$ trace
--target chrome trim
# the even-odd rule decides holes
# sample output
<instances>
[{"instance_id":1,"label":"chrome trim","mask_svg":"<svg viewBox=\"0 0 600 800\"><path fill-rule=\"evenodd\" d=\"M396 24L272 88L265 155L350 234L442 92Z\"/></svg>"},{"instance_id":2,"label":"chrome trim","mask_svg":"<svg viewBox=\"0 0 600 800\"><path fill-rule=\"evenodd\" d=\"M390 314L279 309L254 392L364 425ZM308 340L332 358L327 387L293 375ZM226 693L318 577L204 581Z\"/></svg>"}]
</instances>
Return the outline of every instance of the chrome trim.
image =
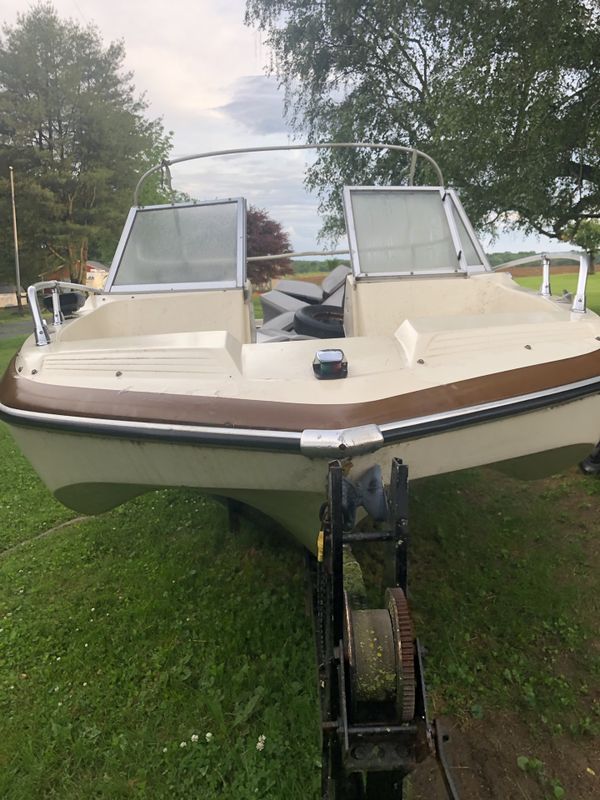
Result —
<instances>
[{"instance_id":1,"label":"chrome trim","mask_svg":"<svg viewBox=\"0 0 600 800\"><path fill-rule=\"evenodd\" d=\"M262 445L271 441L275 445L286 445L299 450L301 436L301 432L276 431L256 429L146 422L131 420L118 420L93 417L53 414L12 408L0 402L0 415L9 418L16 418L26 423L47 423L51 427L68 426L79 429L84 428L91 433L102 433L107 430L114 429L130 435L138 433L180 434L189 436L189 438L215 440L219 439L230 440L229 444L236 444L235 439L245 440L248 444L255 440Z\"/></svg>"},{"instance_id":2,"label":"chrome trim","mask_svg":"<svg viewBox=\"0 0 600 800\"><path fill-rule=\"evenodd\" d=\"M260 448L293 451L314 457L347 456L370 452L402 439L417 438L442 432L446 429L489 421L507 416L512 407L538 403L547 399L550 406L553 397L584 390L580 396L600 393L600 376L538 392L440 413L398 421L336 430L307 429L303 432L143 422L54 414L12 408L0 402L0 414L9 422L37 425L47 424L48 428L65 428L84 433L114 436L164 439L169 437L189 443L222 446ZM560 399L556 403L577 401L578 396ZM517 409L513 413L528 413L531 409ZM503 409L507 410L493 417L488 415ZM485 419L468 419L480 415Z\"/></svg>"},{"instance_id":3,"label":"chrome trim","mask_svg":"<svg viewBox=\"0 0 600 800\"><path fill-rule=\"evenodd\" d=\"M539 294L544 297L551 297L552 295L550 277L550 259L544 252L541 256L542 276L542 283Z\"/></svg>"},{"instance_id":4,"label":"chrome trim","mask_svg":"<svg viewBox=\"0 0 600 800\"><path fill-rule=\"evenodd\" d=\"M339 149L343 148L354 149L364 148L374 150L389 150L408 153L412 156L420 156L430 163L435 170L440 186L444 187L444 180L442 172L439 166L431 156L414 147L376 143L339 142L329 142L325 143L281 145L231 149L216 151L211 151L184 156L169 160L165 160L146 171L139 180L134 191L133 206L139 206L139 195L143 184L150 175L176 164L194 160L230 155L238 155L261 152L289 151L311 149ZM408 178L412 179L412 163Z\"/></svg>"},{"instance_id":5,"label":"chrome trim","mask_svg":"<svg viewBox=\"0 0 600 800\"><path fill-rule=\"evenodd\" d=\"M64 316L61 311L60 304L59 290L55 287L52 291L53 324L55 328L60 325L64 324Z\"/></svg>"},{"instance_id":6,"label":"chrome trim","mask_svg":"<svg viewBox=\"0 0 600 800\"><path fill-rule=\"evenodd\" d=\"M28 305L32 315L34 324L34 333L36 346L43 346L49 344L50 340L46 325L41 316L37 295L37 285L30 285L27 290Z\"/></svg>"},{"instance_id":7,"label":"chrome trim","mask_svg":"<svg viewBox=\"0 0 600 800\"><path fill-rule=\"evenodd\" d=\"M591 266L591 256L588 252L580 254L580 265L577 288L571 309L572 312L579 313L586 313L586 288L588 276Z\"/></svg>"},{"instance_id":8,"label":"chrome trim","mask_svg":"<svg viewBox=\"0 0 600 800\"><path fill-rule=\"evenodd\" d=\"M597 383L600 393L600 374L599 376L570 384L563 385L542 391L495 401L436 414L413 418L396 422L379 424L379 428L383 434L396 432L408 427L429 424L447 419L453 419L493 410L499 408L503 408L549 397L581 388L590 387Z\"/></svg>"},{"instance_id":9,"label":"chrome trim","mask_svg":"<svg viewBox=\"0 0 600 800\"><path fill-rule=\"evenodd\" d=\"M467 265L467 270L472 271L479 266L483 267L485 271L493 271L483 249L474 228L470 221L458 196L456 190L452 189L446 189L447 193L451 196L455 209L459 216L475 248L476 252L480 259L480 263L476 265Z\"/></svg>"},{"instance_id":10,"label":"chrome trim","mask_svg":"<svg viewBox=\"0 0 600 800\"><path fill-rule=\"evenodd\" d=\"M300 446L302 454L311 457L346 457L375 451L383 445L384 441L380 428L376 424L367 425L338 430L314 429L307 429L302 432Z\"/></svg>"},{"instance_id":11,"label":"chrome trim","mask_svg":"<svg viewBox=\"0 0 600 800\"><path fill-rule=\"evenodd\" d=\"M113 286L110 291L110 295L124 294L167 293L204 290L202 291L219 290L225 290L240 289L236 281L223 281L213 282L193 283L178 283L168 284L164 283L154 284L121 284Z\"/></svg>"},{"instance_id":12,"label":"chrome trim","mask_svg":"<svg viewBox=\"0 0 600 800\"><path fill-rule=\"evenodd\" d=\"M133 221L136 215L138 208L132 207L129 211L113 258L105 284L105 291L110 291L118 266L119 265L133 225ZM154 209L153 206L148 208Z\"/></svg>"},{"instance_id":13,"label":"chrome trim","mask_svg":"<svg viewBox=\"0 0 600 800\"><path fill-rule=\"evenodd\" d=\"M365 273L360 272L360 263L358 251L358 246L354 222L354 218L350 193L350 187L344 185L342 195L342 203L350 255L351 266L354 277L357 278Z\"/></svg>"},{"instance_id":14,"label":"chrome trim","mask_svg":"<svg viewBox=\"0 0 600 800\"><path fill-rule=\"evenodd\" d=\"M458 269L460 272L467 273L466 261L464 254L464 250L461 244L458 228L453 212L453 203L452 198L448 192L442 189L439 193L441 198L442 206L444 210L448 227L454 247L457 260ZM455 267L453 271L457 271Z\"/></svg>"},{"instance_id":15,"label":"chrome trim","mask_svg":"<svg viewBox=\"0 0 600 800\"><path fill-rule=\"evenodd\" d=\"M59 295L61 289L83 292L90 294L104 294L103 290L97 288L65 281L43 281L29 286L27 290L28 304L33 318L36 346L44 346L50 344L50 338L46 323L42 318L38 298L38 292L44 289L52 289L53 314L53 323L55 327L60 326L64 320L60 307Z\"/></svg>"},{"instance_id":16,"label":"chrome trim","mask_svg":"<svg viewBox=\"0 0 600 800\"><path fill-rule=\"evenodd\" d=\"M510 267L514 267L526 265L526 264L538 262L540 258L544 256L551 260L570 260L579 262L581 253L576 251L560 251L552 253L543 253L535 254L518 259L499 264L491 268L493 272Z\"/></svg>"},{"instance_id":17,"label":"chrome trim","mask_svg":"<svg viewBox=\"0 0 600 800\"><path fill-rule=\"evenodd\" d=\"M327 256L346 255L349 253L349 249L344 249L340 250L320 251L305 251L287 252L279 254L272 254L261 256L246 257L247 263L265 261L283 258L290 258L308 256L314 255L319 256Z\"/></svg>"}]
</instances>

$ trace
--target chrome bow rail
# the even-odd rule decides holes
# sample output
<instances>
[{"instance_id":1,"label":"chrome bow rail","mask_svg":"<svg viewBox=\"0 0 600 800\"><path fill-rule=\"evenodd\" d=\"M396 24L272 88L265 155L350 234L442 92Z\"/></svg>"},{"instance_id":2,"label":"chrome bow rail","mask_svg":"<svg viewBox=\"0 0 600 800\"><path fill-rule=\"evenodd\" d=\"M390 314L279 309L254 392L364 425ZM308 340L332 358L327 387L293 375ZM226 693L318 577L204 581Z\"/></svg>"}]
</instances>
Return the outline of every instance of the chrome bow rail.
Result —
<instances>
[{"instance_id":1,"label":"chrome bow rail","mask_svg":"<svg viewBox=\"0 0 600 800\"><path fill-rule=\"evenodd\" d=\"M589 252L571 251L562 252L558 251L554 253L541 253L515 260L502 263L493 267L493 272L513 267L524 266L532 263L539 262L542 270L542 283L538 294L547 297L552 297L550 274L551 260L566 260L579 262L578 282L576 292L572 300L571 311L577 313L586 313L586 289L588 277L592 266L592 258ZM571 296L567 294L565 298L570 300Z\"/></svg>"},{"instance_id":2,"label":"chrome bow rail","mask_svg":"<svg viewBox=\"0 0 600 800\"><path fill-rule=\"evenodd\" d=\"M42 317L39 304L38 293L46 289L52 289L52 324L55 328L63 324L64 317L60 307L60 301L59 296L62 290L82 292L93 294L102 294L104 290L69 282L56 280L39 282L28 287L27 292L28 302L34 323L34 334L37 347L50 344L50 338L46 321Z\"/></svg>"}]
</instances>

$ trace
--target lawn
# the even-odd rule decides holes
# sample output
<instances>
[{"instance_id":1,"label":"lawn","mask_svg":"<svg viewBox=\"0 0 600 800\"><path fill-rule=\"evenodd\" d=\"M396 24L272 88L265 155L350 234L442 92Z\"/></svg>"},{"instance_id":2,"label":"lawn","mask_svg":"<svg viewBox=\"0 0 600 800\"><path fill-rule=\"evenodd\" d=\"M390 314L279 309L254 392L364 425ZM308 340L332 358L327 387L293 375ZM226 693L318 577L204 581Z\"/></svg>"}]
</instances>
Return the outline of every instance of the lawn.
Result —
<instances>
[{"instance_id":1,"label":"lawn","mask_svg":"<svg viewBox=\"0 0 600 800\"><path fill-rule=\"evenodd\" d=\"M555 274L551 271L551 282L552 290L554 295L560 297L564 289L575 295L578 277L577 273L561 274ZM600 273L588 276L587 290L586 293L588 307L600 315ZM515 274L515 280L521 285L531 289L539 290L541 283L541 269L540 276L533 276L519 277Z\"/></svg>"},{"instance_id":2,"label":"lawn","mask_svg":"<svg viewBox=\"0 0 600 800\"><path fill-rule=\"evenodd\" d=\"M109 513L64 527L44 537L38 534L76 516L50 497L0 424L0 551L0 796L7 800L109 798L258 798L301 800L316 798L319 775L318 719L310 621L305 612L302 551L286 539L246 521L238 534L229 533L224 508L189 490L156 492L137 499ZM512 797L539 798L591 798L596 796L600 771L594 737L599 736L600 619L600 483L572 471L545 481L520 483L483 469L419 482L412 487L412 602L416 624L427 651L426 667L433 708L454 719L473 751L490 737L499 743L496 756L504 771L488 794L463 787L463 800ZM0 360L5 365L20 340L0 341ZM419 792L418 779L412 797L437 799L438 795Z\"/></svg>"},{"instance_id":3,"label":"lawn","mask_svg":"<svg viewBox=\"0 0 600 800\"><path fill-rule=\"evenodd\" d=\"M29 318L29 314L28 309L26 303L24 306L24 314L20 315L16 307L0 308L0 324L5 323L3 322L17 321L24 318L26 319Z\"/></svg>"}]
</instances>

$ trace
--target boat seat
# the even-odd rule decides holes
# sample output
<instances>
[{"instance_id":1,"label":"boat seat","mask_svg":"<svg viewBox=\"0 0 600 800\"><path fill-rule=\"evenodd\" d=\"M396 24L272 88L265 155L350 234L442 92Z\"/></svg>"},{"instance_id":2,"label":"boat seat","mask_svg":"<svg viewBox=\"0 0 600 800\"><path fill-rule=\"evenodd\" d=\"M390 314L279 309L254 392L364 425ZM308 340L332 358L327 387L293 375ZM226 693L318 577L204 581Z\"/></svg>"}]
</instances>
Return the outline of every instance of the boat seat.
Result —
<instances>
[{"instance_id":1,"label":"boat seat","mask_svg":"<svg viewBox=\"0 0 600 800\"><path fill-rule=\"evenodd\" d=\"M311 304L321 303L323 299L324 294L321 287L313 283L305 281L284 279L279 281L276 286L276 290Z\"/></svg>"},{"instance_id":2,"label":"boat seat","mask_svg":"<svg viewBox=\"0 0 600 800\"><path fill-rule=\"evenodd\" d=\"M327 275L320 287L315 284L293 280L280 280L276 289L263 294L260 298L263 311L263 325L257 333L257 342L274 341L288 341L294 338L315 338L304 334L295 334L295 315L298 310L309 307L315 308L322 304L342 310L344 303L346 278L352 271L344 265L339 265Z\"/></svg>"},{"instance_id":3,"label":"boat seat","mask_svg":"<svg viewBox=\"0 0 600 800\"><path fill-rule=\"evenodd\" d=\"M325 277L320 286L306 281L282 279L276 284L276 291L282 292L293 297L311 304L324 303L331 305L343 306L343 294L346 278L351 272L350 268L344 265L340 265L335 268ZM331 298L335 295L336 300L332 302Z\"/></svg>"},{"instance_id":4,"label":"boat seat","mask_svg":"<svg viewBox=\"0 0 600 800\"><path fill-rule=\"evenodd\" d=\"M293 330L295 313L294 311L287 311L273 318L263 325L260 330L267 331L276 330L280 332Z\"/></svg>"},{"instance_id":5,"label":"boat seat","mask_svg":"<svg viewBox=\"0 0 600 800\"><path fill-rule=\"evenodd\" d=\"M281 330L260 328L257 332L256 343L269 343L305 340L315 338L310 336L295 333L294 331L287 331Z\"/></svg>"},{"instance_id":6,"label":"boat seat","mask_svg":"<svg viewBox=\"0 0 600 800\"><path fill-rule=\"evenodd\" d=\"M346 277L351 273L351 269L344 265L338 265L326 276L321 284L321 288L323 293L323 301L331 305L329 298L336 292L345 285Z\"/></svg>"},{"instance_id":7,"label":"boat seat","mask_svg":"<svg viewBox=\"0 0 600 800\"><path fill-rule=\"evenodd\" d=\"M277 316L285 312L294 312L308 303L276 290L272 290L260 296L263 313L263 319L265 323L270 321Z\"/></svg>"},{"instance_id":8,"label":"boat seat","mask_svg":"<svg viewBox=\"0 0 600 800\"><path fill-rule=\"evenodd\" d=\"M342 285L332 294L328 297L325 304L329 306L333 306L341 308L344 306L345 290L345 285Z\"/></svg>"}]
</instances>

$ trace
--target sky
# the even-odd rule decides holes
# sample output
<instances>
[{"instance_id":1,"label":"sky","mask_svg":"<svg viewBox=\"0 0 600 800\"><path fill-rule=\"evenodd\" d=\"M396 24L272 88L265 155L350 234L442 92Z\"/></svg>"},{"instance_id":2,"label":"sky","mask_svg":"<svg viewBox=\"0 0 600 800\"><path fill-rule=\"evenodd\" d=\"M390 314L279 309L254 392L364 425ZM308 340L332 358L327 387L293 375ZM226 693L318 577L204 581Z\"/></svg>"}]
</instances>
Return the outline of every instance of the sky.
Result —
<instances>
[{"instance_id":1,"label":"sky","mask_svg":"<svg viewBox=\"0 0 600 800\"><path fill-rule=\"evenodd\" d=\"M270 54L258 32L243 25L245 0L119 0L54 0L54 6L60 17L69 17L83 25L95 23L105 43L118 39L125 41L126 67L133 72L136 91L145 93L150 118L162 117L165 129L173 132L173 157L219 149L287 144L294 139L284 116L283 94L274 77L265 74ZM285 226L295 250L314 248L321 223L316 212L317 200L304 190L302 181L307 155L299 152L213 159L173 167L173 186L200 200L243 195L253 205L266 209ZM562 249L555 241L503 232L493 243L483 241L487 251ZM16 0L1 0L0 15L1 21L11 24L33 4Z\"/></svg>"}]
</instances>

